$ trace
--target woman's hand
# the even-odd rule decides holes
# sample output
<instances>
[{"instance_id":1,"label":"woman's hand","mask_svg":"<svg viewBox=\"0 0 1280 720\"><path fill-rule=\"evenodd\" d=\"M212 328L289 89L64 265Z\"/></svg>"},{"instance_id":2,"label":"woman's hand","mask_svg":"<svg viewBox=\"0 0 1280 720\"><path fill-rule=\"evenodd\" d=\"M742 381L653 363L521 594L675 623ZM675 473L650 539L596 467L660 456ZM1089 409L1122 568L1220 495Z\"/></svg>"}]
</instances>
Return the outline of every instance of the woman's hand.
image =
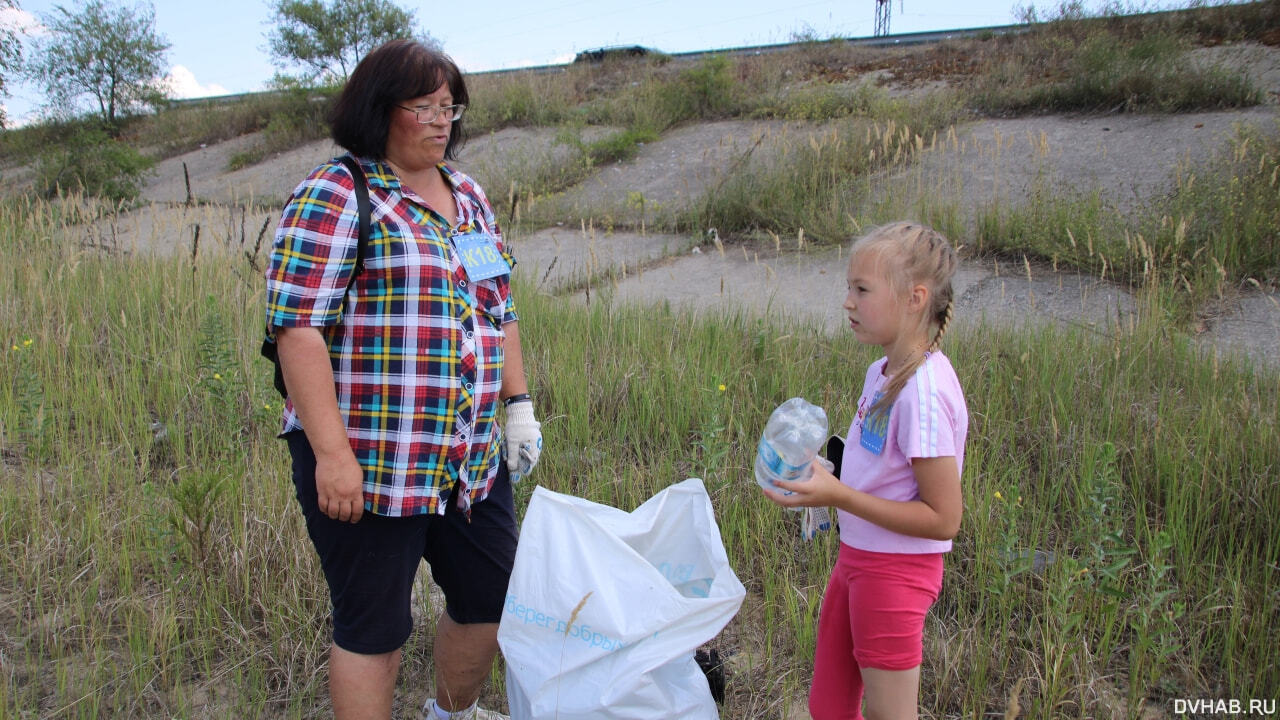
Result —
<instances>
[{"instance_id":1,"label":"woman's hand","mask_svg":"<svg viewBox=\"0 0 1280 720\"><path fill-rule=\"evenodd\" d=\"M530 473L538 462L543 445L540 423L536 419L531 401L527 399L514 402L506 406L506 420L505 433L508 470L513 484ZM504 337L504 363L500 396L509 399L519 396L527 398L529 392L525 374L518 322L512 321L503 325Z\"/></svg>"},{"instance_id":2,"label":"woman's hand","mask_svg":"<svg viewBox=\"0 0 1280 720\"><path fill-rule=\"evenodd\" d=\"M358 522L364 511L363 483L364 473L353 453L348 448L346 451L324 456L317 455L315 478L319 509L332 519L344 522Z\"/></svg>"},{"instance_id":3,"label":"woman's hand","mask_svg":"<svg viewBox=\"0 0 1280 720\"><path fill-rule=\"evenodd\" d=\"M887 529L904 535L939 540L953 539L959 528L963 504L956 457L913 458L912 467L919 489L919 499L904 501L889 500L856 490L842 483L815 459L813 466L813 475L810 480L798 482L777 482L778 487L794 494L788 495L765 490L766 495L775 503L788 507L823 507L832 506Z\"/></svg>"},{"instance_id":4,"label":"woman's hand","mask_svg":"<svg viewBox=\"0 0 1280 720\"><path fill-rule=\"evenodd\" d=\"M528 400L522 400L507 406L507 423L505 429L505 434L508 470L513 483L518 481L524 476L529 474L538 462L543 442L540 424L535 418L532 402Z\"/></svg>"},{"instance_id":5,"label":"woman's hand","mask_svg":"<svg viewBox=\"0 0 1280 720\"><path fill-rule=\"evenodd\" d=\"M820 460L816 458L811 464L812 474L810 480L793 482L783 481L776 482L776 487L793 493L788 495L765 489L764 493L772 501L785 507L824 507L839 506L842 499L850 493L851 489L846 486L827 469Z\"/></svg>"},{"instance_id":6,"label":"woman's hand","mask_svg":"<svg viewBox=\"0 0 1280 720\"><path fill-rule=\"evenodd\" d=\"M344 422L338 408L334 379L327 344L319 329L312 327L277 328L277 347L286 385L290 389L289 396L301 421L317 461L315 477L319 509L333 520L356 523L364 512L363 485L363 471L351 448Z\"/></svg>"}]
</instances>

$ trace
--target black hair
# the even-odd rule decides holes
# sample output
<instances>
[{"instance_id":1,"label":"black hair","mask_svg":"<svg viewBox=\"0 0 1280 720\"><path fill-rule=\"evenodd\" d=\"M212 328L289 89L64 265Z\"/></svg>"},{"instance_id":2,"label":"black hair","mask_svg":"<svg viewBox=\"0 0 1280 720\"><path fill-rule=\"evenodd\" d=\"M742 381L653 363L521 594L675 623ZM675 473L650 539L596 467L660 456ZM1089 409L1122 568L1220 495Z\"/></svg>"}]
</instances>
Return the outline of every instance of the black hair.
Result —
<instances>
[{"instance_id":1,"label":"black hair","mask_svg":"<svg viewBox=\"0 0 1280 720\"><path fill-rule=\"evenodd\" d=\"M329 114L332 140L356 156L377 160L385 159L391 112L404 101L430 94L447 83L455 104L467 105L469 98L461 71L446 54L415 40L401 39L386 42L366 55L358 64L347 81ZM465 140L463 118L454 121L444 158L452 160Z\"/></svg>"}]
</instances>

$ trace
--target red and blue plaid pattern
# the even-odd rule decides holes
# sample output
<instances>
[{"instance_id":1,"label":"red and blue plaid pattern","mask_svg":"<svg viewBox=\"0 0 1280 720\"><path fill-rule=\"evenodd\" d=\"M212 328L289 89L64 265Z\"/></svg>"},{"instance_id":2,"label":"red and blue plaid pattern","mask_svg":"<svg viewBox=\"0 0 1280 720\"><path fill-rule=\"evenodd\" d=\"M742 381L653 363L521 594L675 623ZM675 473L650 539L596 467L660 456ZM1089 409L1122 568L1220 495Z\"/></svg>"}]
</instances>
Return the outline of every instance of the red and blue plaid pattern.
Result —
<instances>
[{"instance_id":1,"label":"red and blue plaid pattern","mask_svg":"<svg viewBox=\"0 0 1280 720\"><path fill-rule=\"evenodd\" d=\"M477 282L470 281L451 244L450 233L487 232L510 264L492 208L482 190L470 178L442 163L439 168L453 187L458 223L453 229L383 163L360 160L370 187L371 235L360 272L347 290L356 259L358 217L352 176L337 160L322 165L297 187L283 212L267 271L266 323L268 327L321 327L329 345L339 405L354 452L365 471L365 510L390 517L443 512L442 494L456 486L463 491L456 503L465 510L488 494L498 468L499 434L495 421L503 366L503 324L517 320L507 275ZM286 402L282 433L302 429L291 402Z\"/></svg>"}]
</instances>

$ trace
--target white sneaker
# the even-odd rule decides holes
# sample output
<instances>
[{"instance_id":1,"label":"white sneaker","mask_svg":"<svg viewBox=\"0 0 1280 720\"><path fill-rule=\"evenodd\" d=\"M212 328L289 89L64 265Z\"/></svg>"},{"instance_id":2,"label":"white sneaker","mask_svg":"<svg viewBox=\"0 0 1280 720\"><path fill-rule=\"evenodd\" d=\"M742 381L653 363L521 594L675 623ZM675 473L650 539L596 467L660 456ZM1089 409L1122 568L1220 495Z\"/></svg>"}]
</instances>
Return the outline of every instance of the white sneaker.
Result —
<instances>
[{"instance_id":1,"label":"white sneaker","mask_svg":"<svg viewBox=\"0 0 1280 720\"><path fill-rule=\"evenodd\" d=\"M452 712L449 720L510 720L509 716L493 711L485 710L478 707L478 702L467 709ZM435 699L431 698L424 704L424 720L439 720L440 716L435 711L436 706Z\"/></svg>"}]
</instances>

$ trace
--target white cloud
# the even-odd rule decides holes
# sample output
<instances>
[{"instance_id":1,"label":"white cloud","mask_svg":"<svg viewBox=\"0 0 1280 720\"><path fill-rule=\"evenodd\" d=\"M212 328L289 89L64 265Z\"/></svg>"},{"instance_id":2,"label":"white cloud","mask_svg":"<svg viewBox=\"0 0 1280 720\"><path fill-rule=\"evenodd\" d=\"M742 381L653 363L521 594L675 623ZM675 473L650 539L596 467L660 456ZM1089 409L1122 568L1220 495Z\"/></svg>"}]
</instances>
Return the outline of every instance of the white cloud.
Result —
<instances>
[{"instance_id":1,"label":"white cloud","mask_svg":"<svg viewBox=\"0 0 1280 720\"><path fill-rule=\"evenodd\" d=\"M207 85L201 85L189 69L181 65L175 65L163 82L175 98L191 98L224 95L229 94L228 90L222 86L215 83Z\"/></svg>"},{"instance_id":2,"label":"white cloud","mask_svg":"<svg viewBox=\"0 0 1280 720\"><path fill-rule=\"evenodd\" d=\"M37 122L39 118L37 113L33 111L23 112L18 112L15 116L15 111L13 107L4 103L0 103L0 110L2 110L6 118L6 127L11 128L19 128Z\"/></svg>"}]
</instances>

